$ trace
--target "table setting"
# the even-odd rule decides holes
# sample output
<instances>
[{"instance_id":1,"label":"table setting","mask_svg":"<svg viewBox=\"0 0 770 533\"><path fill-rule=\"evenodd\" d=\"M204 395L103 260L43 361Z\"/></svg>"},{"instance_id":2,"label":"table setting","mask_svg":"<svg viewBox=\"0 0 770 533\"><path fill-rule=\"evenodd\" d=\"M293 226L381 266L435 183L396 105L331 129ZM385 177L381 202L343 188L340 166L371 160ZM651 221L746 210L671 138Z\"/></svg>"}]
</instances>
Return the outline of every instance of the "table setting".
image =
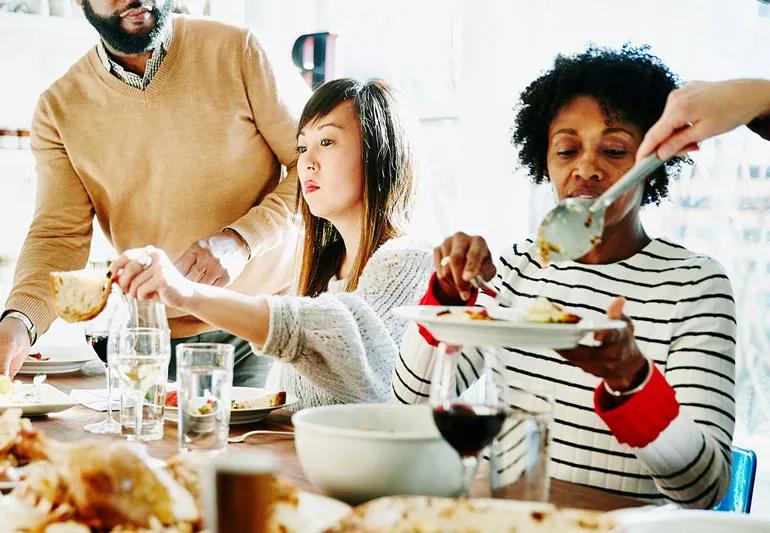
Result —
<instances>
[{"instance_id":1,"label":"table setting","mask_svg":"<svg viewBox=\"0 0 770 533\"><path fill-rule=\"evenodd\" d=\"M34 391L35 401L26 406L9 401L0 415L0 446L7 475L0 488L11 493L0 498L0 519L22 531L46 531L45 524L67 524L71 531L110 531L117 527L186 532L223 529L228 520L262 531L315 532L378 531L531 531L662 533L697 523L700 531L766 532L770 523L747 516L646 505L643 501L549 476L550 426L554 401L554 391L527 383L501 384L496 349L503 341L565 349L577 345L597 330L621 326L611 322L590 324L526 322L529 310L511 309L397 308L395 312L424 325L440 341L438 363L434 366L428 402L420 405L374 404L329 405L299 409L299 399L283 391L232 386L233 347L222 344L182 344L177 348L178 381L168 382L169 336L167 328L140 326L135 311L112 321L106 332L105 377L80 373L80 368L35 377L32 384L15 384L13 398ZM477 350L483 362L473 385L459 388L456 379L461 347ZM94 495L94 475L108 480L105 498ZM155 495L151 500L120 490L121 482Z\"/></svg>"}]
</instances>

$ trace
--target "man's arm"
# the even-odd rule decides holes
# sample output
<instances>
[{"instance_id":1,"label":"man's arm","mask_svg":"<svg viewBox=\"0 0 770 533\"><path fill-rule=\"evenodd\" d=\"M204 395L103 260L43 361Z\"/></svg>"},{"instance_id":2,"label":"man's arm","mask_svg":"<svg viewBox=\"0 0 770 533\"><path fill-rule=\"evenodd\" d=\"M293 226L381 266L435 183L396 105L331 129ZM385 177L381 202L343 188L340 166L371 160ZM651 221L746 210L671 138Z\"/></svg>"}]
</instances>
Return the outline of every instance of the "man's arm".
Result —
<instances>
[{"instance_id":1,"label":"man's arm","mask_svg":"<svg viewBox=\"0 0 770 533\"><path fill-rule=\"evenodd\" d=\"M289 220L296 210L297 196L296 143L297 123L303 107L310 93L309 89L298 73L274 66L253 34L249 32L246 37L244 56L243 74L247 92L256 126L280 162L287 170L287 175L259 204L228 226L244 239L250 249L250 258L280 243L288 234Z\"/></svg>"},{"instance_id":2,"label":"man's arm","mask_svg":"<svg viewBox=\"0 0 770 533\"><path fill-rule=\"evenodd\" d=\"M35 213L17 263L13 288L4 307L22 312L36 325L39 335L47 330L55 317L50 302L49 272L59 270L70 270L82 268L86 263L89 253L94 212L90 198L72 165L62 142L48 103L44 96L38 104L32 127L32 148L36 160L37 186Z\"/></svg>"}]
</instances>

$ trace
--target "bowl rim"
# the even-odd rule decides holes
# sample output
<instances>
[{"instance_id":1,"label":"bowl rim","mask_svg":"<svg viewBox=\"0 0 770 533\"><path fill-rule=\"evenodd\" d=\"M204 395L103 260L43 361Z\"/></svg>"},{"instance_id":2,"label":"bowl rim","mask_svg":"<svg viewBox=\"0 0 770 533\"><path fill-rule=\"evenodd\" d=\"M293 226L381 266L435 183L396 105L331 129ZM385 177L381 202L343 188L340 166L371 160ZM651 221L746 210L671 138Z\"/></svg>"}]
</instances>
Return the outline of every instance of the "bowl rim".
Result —
<instances>
[{"instance_id":1,"label":"bowl rim","mask_svg":"<svg viewBox=\"0 0 770 533\"><path fill-rule=\"evenodd\" d=\"M295 431L305 429L326 435L341 436L363 439L372 439L398 441L409 441L444 440L436 427L433 431L419 431L394 433L390 431L342 428L305 420L310 416L320 411L341 411L353 407L357 409L399 410L410 408L430 409L428 405L420 404L412 405L360 403L356 404L337 404L306 408L294 413L291 418Z\"/></svg>"}]
</instances>

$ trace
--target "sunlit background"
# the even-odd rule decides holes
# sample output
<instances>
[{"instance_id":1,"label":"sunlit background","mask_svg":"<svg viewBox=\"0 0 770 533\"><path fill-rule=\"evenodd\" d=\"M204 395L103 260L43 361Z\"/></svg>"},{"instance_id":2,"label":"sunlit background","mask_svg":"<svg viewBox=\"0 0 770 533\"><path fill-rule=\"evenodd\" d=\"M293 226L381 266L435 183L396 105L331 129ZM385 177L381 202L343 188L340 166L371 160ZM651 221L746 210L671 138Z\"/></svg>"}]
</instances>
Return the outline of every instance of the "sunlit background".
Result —
<instances>
[{"instance_id":1,"label":"sunlit background","mask_svg":"<svg viewBox=\"0 0 770 533\"><path fill-rule=\"evenodd\" d=\"M415 230L432 241L457 230L484 235L495 249L501 249L530 232L552 201L549 189L530 185L525 174L516 167L514 152L508 141L517 94L537 75L552 64L555 54L580 51L589 43L610 46L645 43L684 80L715 80L738 77L770 77L770 5L756 0L539 1L481 0L193 0L176 2L181 10L252 27L277 62L293 68L291 53L300 35L326 33L336 35L326 68L326 76L381 77L395 85L418 122L414 132L420 148L422 192ZM758 498L770 496L770 225L770 145L743 128L704 144L663 205L644 211L649 233L669 237L696 251L714 256L725 266L733 282L739 314L737 427L736 442L760 453ZM27 11L32 13L0 13L0 130L28 130L37 96L95 43L96 35L70 0L0 0L0 11ZM9 290L14 260L22 244L33 209L35 174L30 150L0 145L0 302ZM58 324L40 343L83 342ZM93 259L108 259L114 253L99 234L92 251ZM768 506L754 505L755 512L769 514Z\"/></svg>"}]
</instances>

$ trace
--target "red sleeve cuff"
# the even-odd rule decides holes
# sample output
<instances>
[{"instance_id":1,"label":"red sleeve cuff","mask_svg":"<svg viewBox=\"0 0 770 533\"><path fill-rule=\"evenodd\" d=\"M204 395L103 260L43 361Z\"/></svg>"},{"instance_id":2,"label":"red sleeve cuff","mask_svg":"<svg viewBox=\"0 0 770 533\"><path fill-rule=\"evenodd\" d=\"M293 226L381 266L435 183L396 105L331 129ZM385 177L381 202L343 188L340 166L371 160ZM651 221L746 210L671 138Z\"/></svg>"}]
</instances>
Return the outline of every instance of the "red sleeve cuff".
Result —
<instances>
[{"instance_id":1,"label":"red sleeve cuff","mask_svg":"<svg viewBox=\"0 0 770 533\"><path fill-rule=\"evenodd\" d=\"M668 383L663 375L656 367L649 382L645 387L619 406L611 407L613 398L605 391L603 382L596 387L594 397L595 411L606 424L619 442L637 448L644 447L655 440L666 427L675 419L679 412L679 404L676 399L675 392Z\"/></svg>"},{"instance_id":2,"label":"red sleeve cuff","mask_svg":"<svg viewBox=\"0 0 770 533\"><path fill-rule=\"evenodd\" d=\"M428 306L433 305L437 306L448 305L456 305L456 302L451 304L440 301L437 295L436 286L438 282L436 272L433 272L428 285L427 290L419 302L419 305L424 305ZM421 325L418 324L418 329L424 340L434 347L438 345L438 341L432 336L428 330ZM469 306L475 305L477 299L478 293L477 289L473 289L469 300L463 304Z\"/></svg>"}]
</instances>

